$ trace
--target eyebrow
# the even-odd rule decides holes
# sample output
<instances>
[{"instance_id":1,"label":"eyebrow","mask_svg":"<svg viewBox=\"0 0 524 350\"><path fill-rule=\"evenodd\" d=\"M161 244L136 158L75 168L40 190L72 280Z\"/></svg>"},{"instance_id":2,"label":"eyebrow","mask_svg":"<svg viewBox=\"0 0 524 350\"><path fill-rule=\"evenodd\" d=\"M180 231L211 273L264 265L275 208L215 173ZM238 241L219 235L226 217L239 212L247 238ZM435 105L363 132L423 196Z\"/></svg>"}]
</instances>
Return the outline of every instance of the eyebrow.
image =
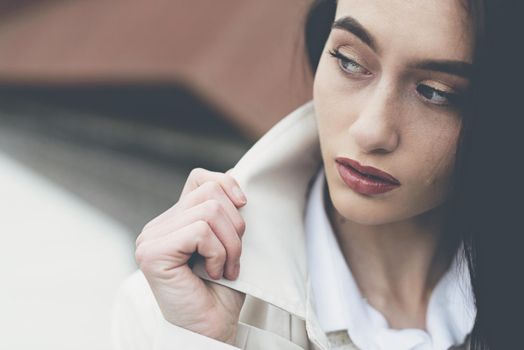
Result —
<instances>
[{"instance_id":1,"label":"eyebrow","mask_svg":"<svg viewBox=\"0 0 524 350\"><path fill-rule=\"evenodd\" d=\"M462 61L448 60L424 60L414 63L411 67L413 68L441 72L466 78L470 78L472 70L472 64L467 62Z\"/></svg>"},{"instance_id":2,"label":"eyebrow","mask_svg":"<svg viewBox=\"0 0 524 350\"><path fill-rule=\"evenodd\" d=\"M361 25L359 21L354 18L349 16L345 16L333 22L332 29L341 29L349 32L353 34L357 37L374 51L377 51L376 42L372 35Z\"/></svg>"},{"instance_id":3,"label":"eyebrow","mask_svg":"<svg viewBox=\"0 0 524 350\"><path fill-rule=\"evenodd\" d=\"M464 61L446 60L423 60L410 65L411 68L427 70L446 73L466 78L471 77L472 64ZM334 21L332 25L332 29L340 29L351 33L361 40L365 44L370 47L373 51L377 52L377 48L376 40L362 24L356 19L350 16L345 16Z\"/></svg>"}]
</instances>

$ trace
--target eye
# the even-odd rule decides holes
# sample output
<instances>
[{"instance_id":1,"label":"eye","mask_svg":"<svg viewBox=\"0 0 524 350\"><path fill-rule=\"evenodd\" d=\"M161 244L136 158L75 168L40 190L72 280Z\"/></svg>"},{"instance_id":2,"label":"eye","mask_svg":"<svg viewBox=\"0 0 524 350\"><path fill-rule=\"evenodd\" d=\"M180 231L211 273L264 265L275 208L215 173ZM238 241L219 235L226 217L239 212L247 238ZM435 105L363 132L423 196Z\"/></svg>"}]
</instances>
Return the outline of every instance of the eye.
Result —
<instances>
[{"instance_id":1,"label":"eye","mask_svg":"<svg viewBox=\"0 0 524 350\"><path fill-rule=\"evenodd\" d=\"M334 49L329 51L330 55L337 59L340 67L343 71L349 74L356 75L368 75L372 74L363 67L353 60L340 53L339 49Z\"/></svg>"},{"instance_id":2,"label":"eye","mask_svg":"<svg viewBox=\"0 0 524 350\"><path fill-rule=\"evenodd\" d=\"M445 92L431 87L427 85L422 84L417 86L416 91L421 95L427 100L432 103L439 105L451 105L456 104L459 97L459 95L454 93Z\"/></svg>"}]
</instances>

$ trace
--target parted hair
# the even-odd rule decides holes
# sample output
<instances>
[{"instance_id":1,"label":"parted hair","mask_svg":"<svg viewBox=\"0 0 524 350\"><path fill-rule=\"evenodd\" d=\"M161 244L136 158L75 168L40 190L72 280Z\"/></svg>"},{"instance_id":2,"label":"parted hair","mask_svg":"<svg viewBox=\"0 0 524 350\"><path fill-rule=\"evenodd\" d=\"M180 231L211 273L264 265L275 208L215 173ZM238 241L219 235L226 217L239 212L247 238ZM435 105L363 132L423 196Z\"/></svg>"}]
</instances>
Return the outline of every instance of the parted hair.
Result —
<instances>
[{"instance_id":1,"label":"parted hair","mask_svg":"<svg viewBox=\"0 0 524 350\"><path fill-rule=\"evenodd\" d=\"M467 101L462 110L462 126L457 147L445 222L445 236L451 250L455 249L459 243L463 243L471 280L477 311L475 322L471 335L471 350L523 349L524 307L524 216L523 209L524 130L523 99L520 95L523 91L524 43L521 36L524 32L522 24L524 2L516 0L459 0L470 15L475 34L473 67ZM315 72L335 18L336 0L315 0L312 4L306 18L304 28L306 52L312 71Z\"/></svg>"}]
</instances>

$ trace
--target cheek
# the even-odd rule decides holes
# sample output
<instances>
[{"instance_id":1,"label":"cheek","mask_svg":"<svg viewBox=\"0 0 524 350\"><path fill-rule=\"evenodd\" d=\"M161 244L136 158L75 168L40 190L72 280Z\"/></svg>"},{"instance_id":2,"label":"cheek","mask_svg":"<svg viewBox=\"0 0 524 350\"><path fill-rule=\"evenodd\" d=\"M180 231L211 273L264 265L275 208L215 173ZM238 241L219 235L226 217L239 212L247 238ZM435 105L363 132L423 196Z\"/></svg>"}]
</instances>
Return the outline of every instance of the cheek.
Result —
<instances>
[{"instance_id":1,"label":"cheek","mask_svg":"<svg viewBox=\"0 0 524 350\"><path fill-rule=\"evenodd\" d=\"M332 144L337 140L344 138L344 130L347 130L352 122L353 100L353 96L340 86L339 82L340 78L325 61L321 60L318 67L313 86L313 98L317 119L317 123L321 144Z\"/></svg>"},{"instance_id":2,"label":"cheek","mask_svg":"<svg viewBox=\"0 0 524 350\"><path fill-rule=\"evenodd\" d=\"M457 142L460 132L460 125L452 125L442 131L433 138L428 138L429 142L425 142L425 147L419 149L425 149L421 158L426 160L420 163L424 166L418 169L420 175L419 180L419 184L422 192L432 192L437 196L445 196L449 186L449 181L452 174L455 159Z\"/></svg>"},{"instance_id":3,"label":"cheek","mask_svg":"<svg viewBox=\"0 0 524 350\"><path fill-rule=\"evenodd\" d=\"M313 83L313 98L318 111L321 115L328 116L333 116L336 111L340 111L344 102L348 97L347 89L344 89L344 80L341 76L339 71L335 64L331 60L333 59L325 54L323 54L319 62Z\"/></svg>"},{"instance_id":4,"label":"cheek","mask_svg":"<svg viewBox=\"0 0 524 350\"><path fill-rule=\"evenodd\" d=\"M335 107L334 107L336 100L335 96L336 92L333 88L330 82L329 74L322 63L322 59L318 67L317 72L315 76L313 87L313 97L316 113L318 117L318 122L320 127L323 127L324 122L327 117L333 114Z\"/></svg>"}]
</instances>

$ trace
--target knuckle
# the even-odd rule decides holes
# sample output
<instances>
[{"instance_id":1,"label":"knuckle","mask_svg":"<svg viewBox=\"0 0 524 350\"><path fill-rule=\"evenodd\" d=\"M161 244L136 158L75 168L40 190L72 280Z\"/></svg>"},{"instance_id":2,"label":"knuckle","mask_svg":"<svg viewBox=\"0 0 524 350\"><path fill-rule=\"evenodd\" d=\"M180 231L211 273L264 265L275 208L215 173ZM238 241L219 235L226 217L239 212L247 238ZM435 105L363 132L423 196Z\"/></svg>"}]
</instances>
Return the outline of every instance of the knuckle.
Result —
<instances>
[{"instance_id":1,"label":"knuckle","mask_svg":"<svg viewBox=\"0 0 524 350\"><path fill-rule=\"evenodd\" d=\"M238 183L234 177L229 173L224 173L223 176L224 178L227 182L229 184L232 186L238 186Z\"/></svg>"},{"instance_id":2,"label":"knuckle","mask_svg":"<svg viewBox=\"0 0 524 350\"><path fill-rule=\"evenodd\" d=\"M140 245L135 251L135 259L138 264L140 267L147 266L148 263L152 261L154 257L153 257L151 253L151 249L145 245Z\"/></svg>"},{"instance_id":3,"label":"knuckle","mask_svg":"<svg viewBox=\"0 0 524 350\"><path fill-rule=\"evenodd\" d=\"M197 220L194 224L197 231L197 239L199 243L210 238L210 237L213 233L209 225L206 221L202 220Z\"/></svg>"},{"instance_id":4,"label":"knuckle","mask_svg":"<svg viewBox=\"0 0 524 350\"><path fill-rule=\"evenodd\" d=\"M244 219L242 218L241 217L235 225L235 227L237 231L239 234L243 234L246 228L246 224Z\"/></svg>"},{"instance_id":5,"label":"knuckle","mask_svg":"<svg viewBox=\"0 0 524 350\"><path fill-rule=\"evenodd\" d=\"M220 262L225 262L227 253L223 245L217 242L217 244L214 244L212 248L209 249L208 257L207 258L213 261Z\"/></svg>"},{"instance_id":6,"label":"knuckle","mask_svg":"<svg viewBox=\"0 0 524 350\"><path fill-rule=\"evenodd\" d=\"M220 194L221 188L220 184L215 181L207 181L204 185L206 186L206 190L207 190L209 194L216 196Z\"/></svg>"},{"instance_id":7,"label":"knuckle","mask_svg":"<svg viewBox=\"0 0 524 350\"><path fill-rule=\"evenodd\" d=\"M146 224L145 224L140 233L137 237L135 241L135 246L137 247L141 244L143 243L146 238L147 231L148 232L151 228L153 223L154 222L150 221Z\"/></svg>"},{"instance_id":8,"label":"knuckle","mask_svg":"<svg viewBox=\"0 0 524 350\"><path fill-rule=\"evenodd\" d=\"M195 228L198 232L200 235L207 234L210 230L210 228L208 224L205 220L196 220L194 224Z\"/></svg>"},{"instance_id":9,"label":"knuckle","mask_svg":"<svg viewBox=\"0 0 524 350\"><path fill-rule=\"evenodd\" d=\"M195 167L197 168L193 168L190 172L189 177L194 178L196 178L202 175L205 171L206 170L200 167Z\"/></svg>"},{"instance_id":10,"label":"knuckle","mask_svg":"<svg viewBox=\"0 0 524 350\"><path fill-rule=\"evenodd\" d=\"M135 241L135 247L138 248L140 246L143 241L143 239L144 239L142 234L138 235L138 236Z\"/></svg>"},{"instance_id":11,"label":"knuckle","mask_svg":"<svg viewBox=\"0 0 524 350\"><path fill-rule=\"evenodd\" d=\"M221 205L219 201L215 199L210 199L206 201L206 214L210 217L215 217L220 215L222 211L222 209Z\"/></svg>"},{"instance_id":12,"label":"knuckle","mask_svg":"<svg viewBox=\"0 0 524 350\"><path fill-rule=\"evenodd\" d=\"M148 231L151 227L153 223L153 220L152 220L148 222L147 222L143 227L141 231L141 235L140 233L139 237L143 235L144 232Z\"/></svg>"}]
</instances>

